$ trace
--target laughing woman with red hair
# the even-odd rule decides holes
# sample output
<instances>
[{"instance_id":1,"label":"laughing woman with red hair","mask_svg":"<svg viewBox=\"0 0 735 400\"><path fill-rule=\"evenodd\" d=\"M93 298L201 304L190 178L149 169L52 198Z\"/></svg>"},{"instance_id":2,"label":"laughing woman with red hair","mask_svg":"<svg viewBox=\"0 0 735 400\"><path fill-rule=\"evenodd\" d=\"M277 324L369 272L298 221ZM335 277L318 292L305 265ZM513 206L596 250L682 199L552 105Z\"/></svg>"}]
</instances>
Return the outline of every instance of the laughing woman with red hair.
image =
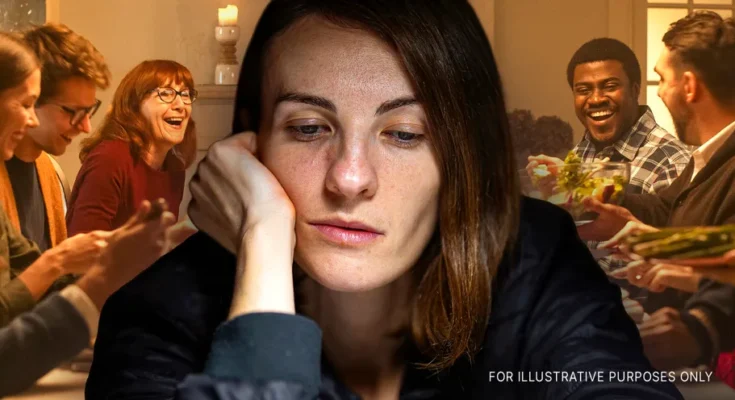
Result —
<instances>
[{"instance_id":1,"label":"laughing woman with red hair","mask_svg":"<svg viewBox=\"0 0 735 400\"><path fill-rule=\"evenodd\" d=\"M188 69L175 61L165 60L148 60L138 65L124 77L114 95L111 108L99 129L90 137L83 141L80 156L82 166L76 180L69 204L67 219L69 235L96 230L109 230L119 227L133 215L141 201L163 198L168 202L170 209L177 217L184 190L185 170L194 161L196 150L195 124L191 117L192 106L197 94L192 76Z\"/></svg>"}]
</instances>

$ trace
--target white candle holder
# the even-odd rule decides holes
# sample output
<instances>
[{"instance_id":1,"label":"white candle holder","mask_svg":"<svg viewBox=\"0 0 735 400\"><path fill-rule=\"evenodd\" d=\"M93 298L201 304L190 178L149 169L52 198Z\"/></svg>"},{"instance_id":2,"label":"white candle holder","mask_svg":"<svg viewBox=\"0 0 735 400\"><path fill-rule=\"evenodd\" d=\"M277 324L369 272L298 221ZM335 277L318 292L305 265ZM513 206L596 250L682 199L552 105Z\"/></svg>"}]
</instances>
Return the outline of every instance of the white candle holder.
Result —
<instances>
[{"instance_id":1,"label":"white candle holder","mask_svg":"<svg viewBox=\"0 0 735 400\"><path fill-rule=\"evenodd\" d=\"M238 82L239 66L235 55L236 51L236 43L240 35L240 28L237 26L217 26L215 29L215 37L221 46L220 56L215 68L215 79L214 81L216 85L236 85Z\"/></svg>"}]
</instances>

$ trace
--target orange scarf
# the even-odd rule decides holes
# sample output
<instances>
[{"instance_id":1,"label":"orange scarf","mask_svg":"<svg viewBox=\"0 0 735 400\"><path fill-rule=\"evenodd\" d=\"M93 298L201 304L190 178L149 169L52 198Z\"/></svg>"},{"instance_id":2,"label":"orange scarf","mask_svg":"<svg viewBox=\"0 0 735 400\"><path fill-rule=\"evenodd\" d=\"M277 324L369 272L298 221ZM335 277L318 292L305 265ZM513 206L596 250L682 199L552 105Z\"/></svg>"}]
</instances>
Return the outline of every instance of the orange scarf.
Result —
<instances>
[{"instance_id":1,"label":"orange scarf","mask_svg":"<svg viewBox=\"0 0 735 400\"><path fill-rule=\"evenodd\" d=\"M57 245L67 237L66 225L63 207L62 193L58 176L49 155L44 152L35 161L38 177L45 206L49 229L49 233L52 247ZM12 188L12 184L4 162L0 161L0 201L13 226L20 232L20 224L16 201Z\"/></svg>"}]
</instances>

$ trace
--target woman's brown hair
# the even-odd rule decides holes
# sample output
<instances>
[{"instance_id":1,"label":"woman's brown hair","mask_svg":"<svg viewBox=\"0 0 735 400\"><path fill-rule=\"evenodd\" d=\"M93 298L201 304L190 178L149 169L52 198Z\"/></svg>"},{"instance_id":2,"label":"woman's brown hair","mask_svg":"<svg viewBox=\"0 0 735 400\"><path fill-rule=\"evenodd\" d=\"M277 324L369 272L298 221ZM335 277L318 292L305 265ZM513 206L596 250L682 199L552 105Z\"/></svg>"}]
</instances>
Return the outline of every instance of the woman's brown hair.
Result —
<instances>
[{"instance_id":1,"label":"woman's brown hair","mask_svg":"<svg viewBox=\"0 0 735 400\"><path fill-rule=\"evenodd\" d=\"M81 142L80 160L83 161L92 149L104 140L118 139L129 143L132 155L137 161L152 142L152 127L150 123L141 112L141 105L152 90L159 87L177 83L194 90L194 82L190 71L182 65L174 61L168 60L149 60L141 63L131 70L121 81L113 97L111 108L106 115L100 127L91 135ZM164 163L168 167L175 167L178 163L183 169L192 164L196 155L196 129L194 120L190 118L182 142L174 146Z\"/></svg>"},{"instance_id":2,"label":"woman's brown hair","mask_svg":"<svg viewBox=\"0 0 735 400\"><path fill-rule=\"evenodd\" d=\"M417 97L427 112L431 137L440 166L441 178L439 221L435 237L428 245L422 258L430 260L420 271L422 275L417 287L411 323L413 341L431 361L425 367L436 370L447 368L463 356L473 357L483 344L491 307L493 282L500 261L509 253L518 229L520 196L501 82L490 44L476 15L467 1L449 0L377 0L365 1L343 0L271 0L255 29L244 58L237 92L233 132L258 131L261 111L260 81L263 77L263 61L272 39L299 20L310 15L320 16L340 26L372 31L395 48L413 82Z\"/></svg>"},{"instance_id":3,"label":"woman's brown hair","mask_svg":"<svg viewBox=\"0 0 735 400\"><path fill-rule=\"evenodd\" d=\"M11 33L0 32L0 92L17 86L24 82L34 71L40 68L40 64L31 50L21 41L19 36Z\"/></svg>"}]
</instances>

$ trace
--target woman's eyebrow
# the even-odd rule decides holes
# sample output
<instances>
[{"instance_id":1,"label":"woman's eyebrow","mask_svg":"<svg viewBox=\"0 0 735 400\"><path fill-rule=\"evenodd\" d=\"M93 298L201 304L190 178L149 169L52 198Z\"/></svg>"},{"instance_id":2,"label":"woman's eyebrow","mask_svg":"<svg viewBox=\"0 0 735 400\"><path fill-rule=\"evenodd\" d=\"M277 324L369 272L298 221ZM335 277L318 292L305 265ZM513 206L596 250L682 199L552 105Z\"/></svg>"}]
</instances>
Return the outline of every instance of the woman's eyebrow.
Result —
<instances>
[{"instance_id":1,"label":"woman's eyebrow","mask_svg":"<svg viewBox=\"0 0 735 400\"><path fill-rule=\"evenodd\" d=\"M282 102L293 102L311 105L325 109L334 113L337 113L337 108L331 100L320 96L297 92L287 92L277 97L276 101L276 105ZM390 100L383 103L376 109L375 115L378 116L398 108L411 105L418 104L418 101L413 97L401 97L396 99Z\"/></svg>"},{"instance_id":2,"label":"woman's eyebrow","mask_svg":"<svg viewBox=\"0 0 735 400\"><path fill-rule=\"evenodd\" d=\"M276 100L276 105L282 102L293 102L306 104L311 105L318 107L323 108L336 114L337 109L333 102L323 97L303 93L293 92L289 92L279 96Z\"/></svg>"},{"instance_id":3,"label":"woman's eyebrow","mask_svg":"<svg viewBox=\"0 0 735 400\"><path fill-rule=\"evenodd\" d=\"M375 115L378 116L398 108L410 105L418 104L418 102L415 98L411 97L403 97L387 101L381 104L377 109Z\"/></svg>"}]
</instances>

